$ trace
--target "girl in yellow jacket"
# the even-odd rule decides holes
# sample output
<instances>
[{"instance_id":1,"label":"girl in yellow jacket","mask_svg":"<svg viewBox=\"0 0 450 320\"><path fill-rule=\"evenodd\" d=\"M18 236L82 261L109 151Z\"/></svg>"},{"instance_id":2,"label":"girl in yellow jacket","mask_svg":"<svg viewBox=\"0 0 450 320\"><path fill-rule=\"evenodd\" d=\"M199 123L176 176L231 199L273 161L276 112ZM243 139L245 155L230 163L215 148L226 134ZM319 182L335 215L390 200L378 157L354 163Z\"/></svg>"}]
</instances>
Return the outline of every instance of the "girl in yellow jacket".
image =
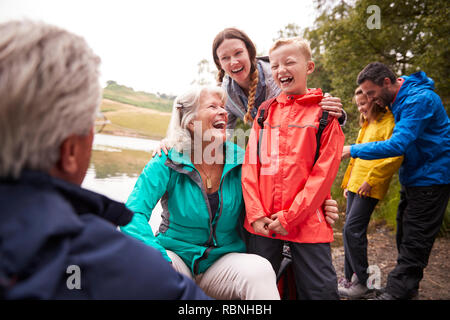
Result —
<instances>
[{"instance_id":1,"label":"girl in yellow jacket","mask_svg":"<svg viewBox=\"0 0 450 320\"><path fill-rule=\"evenodd\" d=\"M383 199L388 189L392 175L398 170L404 157L393 157L376 160L365 160L358 158L352 158L347 169L341 186L344 190L344 195L347 199L346 218L343 233L345 256L345 263L344 267L345 277L339 283L338 290L341 297L352 298L359 298L367 294L369 290L366 284L368 277L367 238L366 234L371 214L379 200ZM370 104L360 88L356 88L354 100L360 113L360 129L356 143L362 143L387 140L391 137L395 124L393 115L388 109L374 104Z\"/></svg>"}]
</instances>

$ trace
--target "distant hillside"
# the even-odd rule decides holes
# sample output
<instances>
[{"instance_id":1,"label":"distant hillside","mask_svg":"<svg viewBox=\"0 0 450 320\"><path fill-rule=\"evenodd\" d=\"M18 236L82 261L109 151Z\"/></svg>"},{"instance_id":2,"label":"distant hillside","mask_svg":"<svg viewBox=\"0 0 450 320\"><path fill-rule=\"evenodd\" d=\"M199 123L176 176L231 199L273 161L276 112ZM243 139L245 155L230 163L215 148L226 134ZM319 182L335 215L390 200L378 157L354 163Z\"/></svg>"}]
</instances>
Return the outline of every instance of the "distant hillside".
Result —
<instances>
[{"instance_id":1,"label":"distant hillside","mask_svg":"<svg viewBox=\"0 0 450 320\"><path fill-rule=\"evenodd\" d=\"M174 99L166 98L166 94L159 97L155 94L145 92L141 91L135 91L131 88L118 84L114 81L108 81L106 86L103 91L103 98L139 107L153 109L164 112L171 112L172 108L173 100Z\"/></svg>"},{"instance_id":2,"label":"distant hillside","mask_svg":"<svg viewBox=\"0 0 450 320\"><path fill-rule=\"evenodd\" d=\"M159 140L163 138L166 134L167 128L169 125L170 117L171 113L159 111L154 109L137 107L132 105L103 98L100 110L108 122L102 131L102 133L123 136L147 138Z\"/></svg>"}]
</instances>

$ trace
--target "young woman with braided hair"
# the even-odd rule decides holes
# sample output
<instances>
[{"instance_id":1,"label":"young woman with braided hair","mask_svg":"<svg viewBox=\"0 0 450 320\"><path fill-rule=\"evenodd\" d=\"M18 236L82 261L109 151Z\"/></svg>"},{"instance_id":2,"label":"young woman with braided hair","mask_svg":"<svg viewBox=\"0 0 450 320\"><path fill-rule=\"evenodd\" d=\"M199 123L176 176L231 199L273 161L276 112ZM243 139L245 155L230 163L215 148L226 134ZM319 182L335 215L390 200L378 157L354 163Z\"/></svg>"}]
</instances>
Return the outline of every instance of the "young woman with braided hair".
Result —
<instances>
[{"instance_id":1,"label":"young woman with braided hair","mask_svg":"<svg viewBox=\"0 0 450 320\"><path fill-rule=\"evenodd\" d=\"M228 113L228 120L227 129L234 129L238 117L247 123L251 123L256 116L259 105L264 101L277 96L282 92L276 85L272 77L269 61L268 57L256 57L256 47L247 35L241 30L234 28L227 28L218 33L213 42L213 58L218 71L217 81L227 93L228 97L226 105L226 109ZM324 97L321 103L323 110L328 110L330 115L338 117L341 124L345 123L346 116L339 98L331 97Z\"/></svg>"}]
</instances>

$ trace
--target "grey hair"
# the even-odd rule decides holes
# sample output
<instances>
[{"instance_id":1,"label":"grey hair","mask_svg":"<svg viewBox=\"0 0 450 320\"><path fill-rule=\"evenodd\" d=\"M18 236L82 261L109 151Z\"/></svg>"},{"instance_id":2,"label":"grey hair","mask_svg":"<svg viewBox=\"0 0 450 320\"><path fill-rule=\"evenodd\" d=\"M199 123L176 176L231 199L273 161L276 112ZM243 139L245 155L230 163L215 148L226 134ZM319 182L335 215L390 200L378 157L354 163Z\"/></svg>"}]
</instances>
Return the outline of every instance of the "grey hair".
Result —
<instances>
[{"instance_id":1,"label":"grey hair","mask_svg":"<svg viewBox=\"0 0 450 320\"><path fill-rule=\"evenodd\" d=\"M47 172L59 161L59 150L63 141L72 134L87 135L93 127L96 115L101 99L101 89L98 69L101 59L93 53L83 38L57 27L40 22L27 21L12 21L0 24L0 177L10 177L17 178L23 170L28 169Z\"/></svg>"},{"instance_id":2,"label":"grey hair","mask_svg":"<svg viewBox=\"0 0 450 320\"><path fill-rule=\"evenodd\" d=\"M193 86L184 93L180 95L174 100L172 113L166 137L163 141L167 148L173 148L180 153L184 150L190 150L192 142L192 137L188 127L189 123L196 117L198 108L200 104L200 98L202 93L205 92L214 93L220 96L223 102L225 103L226 97L226 93L221 87L215 86Z\"/></svg>"}]
</instances>

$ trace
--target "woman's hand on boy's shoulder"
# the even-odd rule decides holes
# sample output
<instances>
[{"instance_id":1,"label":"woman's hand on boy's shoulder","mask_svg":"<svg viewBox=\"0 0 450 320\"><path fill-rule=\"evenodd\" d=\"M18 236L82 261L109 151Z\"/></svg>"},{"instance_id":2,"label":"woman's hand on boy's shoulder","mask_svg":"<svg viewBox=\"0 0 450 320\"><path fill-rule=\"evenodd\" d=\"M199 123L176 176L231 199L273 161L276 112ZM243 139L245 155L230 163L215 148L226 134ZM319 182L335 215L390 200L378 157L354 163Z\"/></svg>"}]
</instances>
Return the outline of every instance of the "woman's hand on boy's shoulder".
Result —
<instances>
[{"instance_id":1,"label":"woman's hand on boy's shoulder","mask_svg":"<svg viewBox=\"0 0 450 320\"><path fill-rule=\"evenodd\" d=\"M339 97L334 97L327 93L325 93L323 98L319 105L321 105L322 109L328 111L330 116L333 116L339 119L343 114L343 106Z\"/></svg>"}]
</instances>

